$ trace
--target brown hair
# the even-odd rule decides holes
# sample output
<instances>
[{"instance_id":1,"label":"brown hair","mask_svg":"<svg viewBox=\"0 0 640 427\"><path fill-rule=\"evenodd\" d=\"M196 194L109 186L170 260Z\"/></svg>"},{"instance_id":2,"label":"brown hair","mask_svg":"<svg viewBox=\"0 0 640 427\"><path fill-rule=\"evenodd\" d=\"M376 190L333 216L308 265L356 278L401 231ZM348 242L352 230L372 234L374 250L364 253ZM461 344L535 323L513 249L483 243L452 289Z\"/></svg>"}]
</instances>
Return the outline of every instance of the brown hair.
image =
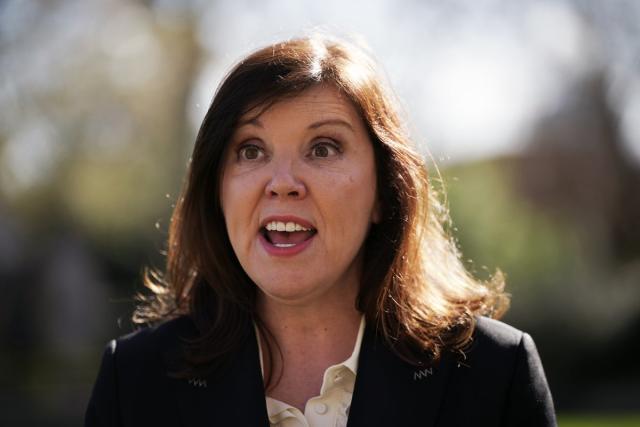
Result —
<instances>
[{"instance_id":1,"label":"brown hair","mask_svg":"<svg viewBox=\"0 0 640 427\"><path fill-rule=\"evenodd\" d=\"M509 298L503 293L504 281L499 271L490 282L481 282L473 278L465 268L455 243L449 233L449 214L436 189L430 184L424 160L415 150L396 108L397 103L382 81L373 60L360 49L342 41L318 35L273 44L249 55L234 67L219 87L198 134L185 183L171 219L165 274L146 272L145 283L154 293L135 310L134 321L153 322L185 314L192 318L201 335L188 347L188 369L191 374L202 374L221 367L249 336L251 321L270 336L255 312L256 287L241 267L230 244L220 204L220 184L224 153L240 117L255 108L265 108L284 97L294 96L317 84L334 85L348 97L359 112L368 130L375 152L379 197L382 213L380 223L372 225L365 242L363 275L356 306L398 356L415 365L434 363L446 351L460 352L470 342L476 314L500 317L508 308Z\"/></svg>"}]
</instances>

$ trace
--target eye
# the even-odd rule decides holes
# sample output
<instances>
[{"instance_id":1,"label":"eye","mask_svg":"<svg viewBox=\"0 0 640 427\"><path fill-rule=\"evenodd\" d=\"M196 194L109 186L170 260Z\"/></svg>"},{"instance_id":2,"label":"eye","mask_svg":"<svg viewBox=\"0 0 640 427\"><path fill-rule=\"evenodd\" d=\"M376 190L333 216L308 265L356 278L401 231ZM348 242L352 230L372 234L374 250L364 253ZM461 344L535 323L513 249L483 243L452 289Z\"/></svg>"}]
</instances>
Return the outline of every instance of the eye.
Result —
<instances>
[{"instance_id":1,"label":"eye","mask_svg":"<svg viewBox=\"0 0 640 427\"><path fill-rule=\"evenodd\" d=\"M262 148L256 145L252 144L246 144L239 148L238 153L238 160L243 161L241 160L250 161L255 161L261 159L264 155Z\"/></svg>"},{"instance_id":2,"label":"eye","mask_svg":"<svg viewBox=\"0 0 640 427\"><path fill-rule=\"evenodd\" d=\"M313 145L311 149L311 157L320 158L326 158L335 156L339 154L340 150L339 145L335 142L327 140L324 140Z\"/></svg>"}]
</instances>

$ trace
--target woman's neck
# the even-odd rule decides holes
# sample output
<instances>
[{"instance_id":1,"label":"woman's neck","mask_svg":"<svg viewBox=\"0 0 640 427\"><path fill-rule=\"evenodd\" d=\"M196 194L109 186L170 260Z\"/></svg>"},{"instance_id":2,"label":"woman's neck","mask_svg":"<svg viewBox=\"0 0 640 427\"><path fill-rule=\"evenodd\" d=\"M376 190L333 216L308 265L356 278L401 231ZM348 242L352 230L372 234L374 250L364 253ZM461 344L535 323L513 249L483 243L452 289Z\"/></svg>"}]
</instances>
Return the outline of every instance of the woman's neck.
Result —
<instances>
[{"instance_id":1,"label":"woman's neck","mask_svg":"<svg viewBox=\"0 0 640 427\"><path fill-rule=\"evenodd\" d=\"M257 304L257 311L260 318L274 336L280 346L286 348L292 346L297 348L306 344L313 346L317 344L329 344L345 335L350 336L353 328L357 329L360 322L361 314L355 307L357 291L354 287L347 287L343 293L324 296L313 301L296 304L279 302L259 292Z\"/></svg>"},{"instance_id":2,"label":"woman's neck","mask_svg":"<svg viewBox=\"0 0 640 427\"><path fill-rule=\"evenodd\" d=\"M273 360L269 361L269 353L262 352L265 378L272 375L280 379L279 383L268 392L269 396L293 405L303 411L308 399L319 394L324 372L329 366L342 362L352 354L356 340L362 315L355 307L355 292L351 296L343 295L339 298L328 298L321 302L317 301L312 304L299 305L281 304L262 295L258 300L258 314L274 337L283 359L279 358L275 347L271 344ZM265 337L261 336L262 348L265 349Z\"/></svg>"}]
</instances>

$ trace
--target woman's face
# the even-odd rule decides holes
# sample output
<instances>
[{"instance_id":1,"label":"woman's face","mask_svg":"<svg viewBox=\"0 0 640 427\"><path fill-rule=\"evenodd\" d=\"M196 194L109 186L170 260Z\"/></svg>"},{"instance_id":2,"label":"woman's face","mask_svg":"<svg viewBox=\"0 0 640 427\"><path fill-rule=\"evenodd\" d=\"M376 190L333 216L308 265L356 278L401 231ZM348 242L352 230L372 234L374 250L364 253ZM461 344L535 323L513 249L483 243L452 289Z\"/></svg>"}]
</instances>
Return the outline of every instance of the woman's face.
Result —
<instances>
[{"instance_id":1,"label":"woman's face","mask_svg":"<svg viewBox=\"0 0 640 427\"><path fill-rule=\"evenodd\" d=\"M226 155L222 180L221 202L229 237L236 255L245 271L267 297L289 304L307 303L331 294L335 296L358 291L363 244L371 223L377 221L376 173L373 147L361 118L349 100L333 87L316 86L295 97L279 101L256 117L243 117L233 135Z\"/></svg>"}]
</instances>

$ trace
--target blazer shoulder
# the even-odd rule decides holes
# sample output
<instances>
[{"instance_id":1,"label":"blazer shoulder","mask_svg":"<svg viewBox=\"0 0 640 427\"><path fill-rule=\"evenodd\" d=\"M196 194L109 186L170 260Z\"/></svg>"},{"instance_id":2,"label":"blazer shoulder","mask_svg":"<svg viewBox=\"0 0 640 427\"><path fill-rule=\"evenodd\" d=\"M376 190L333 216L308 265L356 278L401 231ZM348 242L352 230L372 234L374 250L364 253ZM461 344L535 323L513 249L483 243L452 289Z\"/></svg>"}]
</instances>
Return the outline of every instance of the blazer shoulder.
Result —
<instances>
[{"instance_id":1,"label":"blazer shoulder","mask_svg":"<svg viewBox=\"0 0 640 427\"><path fill-rule=\"evenodd\" d=\"M520 330L500 321L481 316L477 316L471 340L468 346L463 350L462 359L458 359L458 365L466 366L472 368L470 374L480 376L491 375L495 380L497 376L507 383L509 374L518 359L524 337L529 335Z\"/></svg>"},{"instance_id":2,"label":"blazer shoulder","mask_svg":"<svg viewBox=\"0 0 640 427\"><path fill-rule=\"evenodd\" d=\"M484 317L477 317L472 343L467 353L469 369L467 373L478 384L485 388L490 386L495 396L504 396L504 401L497 405L504 408L503 425L534 426L556 426L553 402L542 364L535 343L529 334L500 321ZM495 405L496 401L489 404Z\"/></svg>"},{"instance_id":3,"label":"blazer shoulder","mask_svg":"<svg viewBox=\"0 0 640 427\"><path fill-rule=\"evenodd\" d=\"M147 326L113 340L108 344L107 349L113 354L117 353L119 361L148 361L173 349L179 348L184 339L195 337L197 335L195 326L190 318L186 316L181 316L176 318L170 319L153 326Z\"/></svg>"},{"instance_id":4,"label":"blazer shoulder","mask_svg":"<svg viewBox=\"0 0 640 427\"><path fill-rule=\"evenodd\" d=\"M501 321L482 316L477 316L474 334L474 340L485 345L493 347L496 350L512 350L518 347L523 338L524 332L516 328Z\"/></svg>"},{"instance_id":5,"label":"blazer shoulder","mask_svg":"<svg viewBox=\"0 0 640 427\"><path fill-rule=\"evenodd\" d=\"M110 341L103 354L102 360L85 415L85 426L156 425L178 425L179 421L173 418L174 414L167 412L159 412L154 408L171 407L170 397L171 383L168 374L174 365L170 365L180 351L180 345L183 339L194 335L196 329L189 317L183 316L162 323L152 327L145 327L116 339ZM145 414L144 422L135 417L140 414ZM165 420L157 419L164 413Z\"/></svg>"}]
</instances>

